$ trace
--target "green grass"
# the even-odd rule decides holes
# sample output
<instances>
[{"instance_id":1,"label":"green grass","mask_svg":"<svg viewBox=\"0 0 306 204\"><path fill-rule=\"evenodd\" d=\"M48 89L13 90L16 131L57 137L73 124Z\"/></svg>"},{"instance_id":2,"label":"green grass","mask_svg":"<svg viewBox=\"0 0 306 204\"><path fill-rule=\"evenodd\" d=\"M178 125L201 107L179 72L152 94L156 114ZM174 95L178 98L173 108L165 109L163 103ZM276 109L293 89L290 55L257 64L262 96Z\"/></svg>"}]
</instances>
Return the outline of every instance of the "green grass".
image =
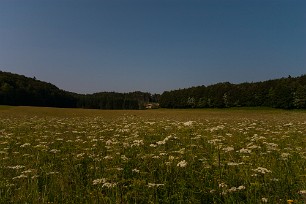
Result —
<instances>
[{"instance_id":1,"label":"green grass","mask_svg":"<svg viewBox=\"0 0 306 204\"><path fill-rule=\"evenodd\" d=\"M5 110L13 108L14 107L10 106L0 105L0 110Z\"/></svg>"},{"instance_id":2,"label":"green grass","mask_svg":"<svg viewBox=\"0 0 306 204\"><path fill-rule=\"evenodd\" d=\"M306 186L306 147L305 143L306 129L306 111L287 111L271 109L236 109L174 110L120 111L21 107L2 107L0 113L0 203L251 203L287 203L288 198L297 203L304 203Z\"/></svg>"}]
</instances>

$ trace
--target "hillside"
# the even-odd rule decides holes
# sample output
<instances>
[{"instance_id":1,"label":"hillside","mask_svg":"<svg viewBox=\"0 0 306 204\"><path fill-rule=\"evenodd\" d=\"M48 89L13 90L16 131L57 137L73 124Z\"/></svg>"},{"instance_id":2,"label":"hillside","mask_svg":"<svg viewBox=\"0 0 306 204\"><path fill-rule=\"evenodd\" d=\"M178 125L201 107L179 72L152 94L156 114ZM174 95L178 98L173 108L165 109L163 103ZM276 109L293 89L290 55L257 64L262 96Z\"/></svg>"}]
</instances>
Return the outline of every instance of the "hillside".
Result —
<instances>
[{"instance_id":1,"label":"hillside","mask_svg":"<svg viewBox=\"0 0 306 204\"><path fill-rule=\"evenodd\" d=\"M287 109L306 109L306 74L299 77L290 77L271 80L261 82L234 84L228 82L220 83L208 86L201 86L169 91L165 91L162 95L139 92L124 93L108 92L103 92L91 94L80 94L68 92L57 87L55 85L21 75L0 71L0 105L6 105L29 106L39 106L77 108L102 109L143 109L147 103L160 103L160 107L167 108L216 108L239 107L258 107L262 106L269 107Z\"/></svg>"},{"instance_id":2,"label":"hillside","mask_svg":"<svg viewBox=\"0 0 306 204\"><path fill-rule=\"evenodd\" d=\"M26 106L39 106L54 107L77 108L107 109L139 109L144 107L144 104L151 102L156 102L158 99L158 95L152 95L149 93L138 92L126 93L104 92L92 94L80 94L68 92L60 89L53 84L44 82L39 80L21 75L0 71L0 104L3 105Z\"/></svg>"},{"instance_id":3,"label":"hillside","mask_svg":"<svg viewBox=\"0 0 306 204\"><path fill-rule=\"evenodd\" d=\"M37 80L34 78L29 78L21 75L4 72L0 71L0 104L6 105L10 105L37 106L62 107L76 107L76 99L73 94L65 91L61 90L52 84Z\"/></svg>"}]
</instances>

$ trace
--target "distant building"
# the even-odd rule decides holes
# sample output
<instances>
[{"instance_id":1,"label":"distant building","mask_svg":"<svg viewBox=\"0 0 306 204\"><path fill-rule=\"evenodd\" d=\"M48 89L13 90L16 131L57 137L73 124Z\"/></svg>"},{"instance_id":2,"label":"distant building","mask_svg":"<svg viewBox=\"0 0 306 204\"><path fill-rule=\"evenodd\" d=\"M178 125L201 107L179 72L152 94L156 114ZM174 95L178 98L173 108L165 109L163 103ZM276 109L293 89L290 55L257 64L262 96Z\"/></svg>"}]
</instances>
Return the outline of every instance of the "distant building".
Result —
<instances>
[{"instance_id":1,"label":"distant building","mask_svg":"<svg viewBox=\"0 0 306 204\"><path fill-rule=\"evenodd\" d=\"M147 109L158 109L159 107L159 103L148 103L150 104L146 104L145 107Z\"/></svg>"}]
</instances>

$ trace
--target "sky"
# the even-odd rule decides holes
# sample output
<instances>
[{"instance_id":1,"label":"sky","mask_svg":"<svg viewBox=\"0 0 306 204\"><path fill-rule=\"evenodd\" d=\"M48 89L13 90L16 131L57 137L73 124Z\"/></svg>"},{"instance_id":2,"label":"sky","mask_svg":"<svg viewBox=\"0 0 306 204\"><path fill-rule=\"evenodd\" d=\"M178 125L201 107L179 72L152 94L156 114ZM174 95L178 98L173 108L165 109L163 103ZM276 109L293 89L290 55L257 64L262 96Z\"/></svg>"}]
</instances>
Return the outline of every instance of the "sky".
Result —
<instances>
[{"instance_id":1,"label":"sky","mask_svg":"<svg viewBox=\"0 0 306 204\"><path fill-rule=\"evenodd\" d=\"M209 85L221 82L241 83L262 81L276 78L306 74L306 0L300 0L0 0L0 70L24 75L54 84L61 89L78 93L92 93L106 91L126 92L139 91L154 93L202 85Z\"/></svg>"}]
</instances>

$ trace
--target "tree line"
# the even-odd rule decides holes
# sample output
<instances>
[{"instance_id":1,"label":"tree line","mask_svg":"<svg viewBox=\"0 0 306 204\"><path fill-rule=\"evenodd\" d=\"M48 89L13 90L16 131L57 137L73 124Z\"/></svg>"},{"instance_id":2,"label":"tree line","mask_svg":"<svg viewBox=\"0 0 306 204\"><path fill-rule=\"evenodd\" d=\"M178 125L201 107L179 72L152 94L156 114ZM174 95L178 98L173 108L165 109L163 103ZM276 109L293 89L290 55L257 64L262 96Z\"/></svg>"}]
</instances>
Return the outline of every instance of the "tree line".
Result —
<instances>
[{"instance_id":1,"label":"tree line","mask_svg":"<svg viewBox=\"0 0 306 204\"><path fill-rule=\"evenodd\" d=\"M161 95L142 92L121 93L111 92L103 92L91 94L78 94L62 90L50 83L48 83L21 75L0 71L0 105L32 106L58 107L69 108L109 109L143 109L149 103L159 103L160 107L165 108L217 108L240 107L261 107L259 106L287 109L306 109L306 75L276 79L260 82L233 84L228 82L220 83L208 86L200 86L163 92Z\"/></svg>"},{"instance_id":2,"label":"tree line","mask_svg":"<svg viewBox=\"0 0 306 204\"><path fill-rule=\"evenodd\" d=\"M253 83L232 84L228 82L215 84L208 86L200 86L170 91L166 91L161 95L159 103L161 107L168 108L216 108L239 107L256 107L260 106L287 109L306 109L306 74L299 77L289 77Z\"/></svg>"},{"instance_id":3,"label":"tree line","mask_svg":"<svg viewBox=\"0 0 306 204\"><path fill-rule=\"evenodd\" d=\"M141 109L145 107L145 104L152 102L157 102L160 95L141 92L122 93L110 92L105 92L90 94L79 94L65 91L60 89L53 84L44 82L36 79L35 77L31 78L16 74L0 71L0 105L27 106L59 107L66 108L78 108L101 109Z\"/></svg>"}]
</instances>

